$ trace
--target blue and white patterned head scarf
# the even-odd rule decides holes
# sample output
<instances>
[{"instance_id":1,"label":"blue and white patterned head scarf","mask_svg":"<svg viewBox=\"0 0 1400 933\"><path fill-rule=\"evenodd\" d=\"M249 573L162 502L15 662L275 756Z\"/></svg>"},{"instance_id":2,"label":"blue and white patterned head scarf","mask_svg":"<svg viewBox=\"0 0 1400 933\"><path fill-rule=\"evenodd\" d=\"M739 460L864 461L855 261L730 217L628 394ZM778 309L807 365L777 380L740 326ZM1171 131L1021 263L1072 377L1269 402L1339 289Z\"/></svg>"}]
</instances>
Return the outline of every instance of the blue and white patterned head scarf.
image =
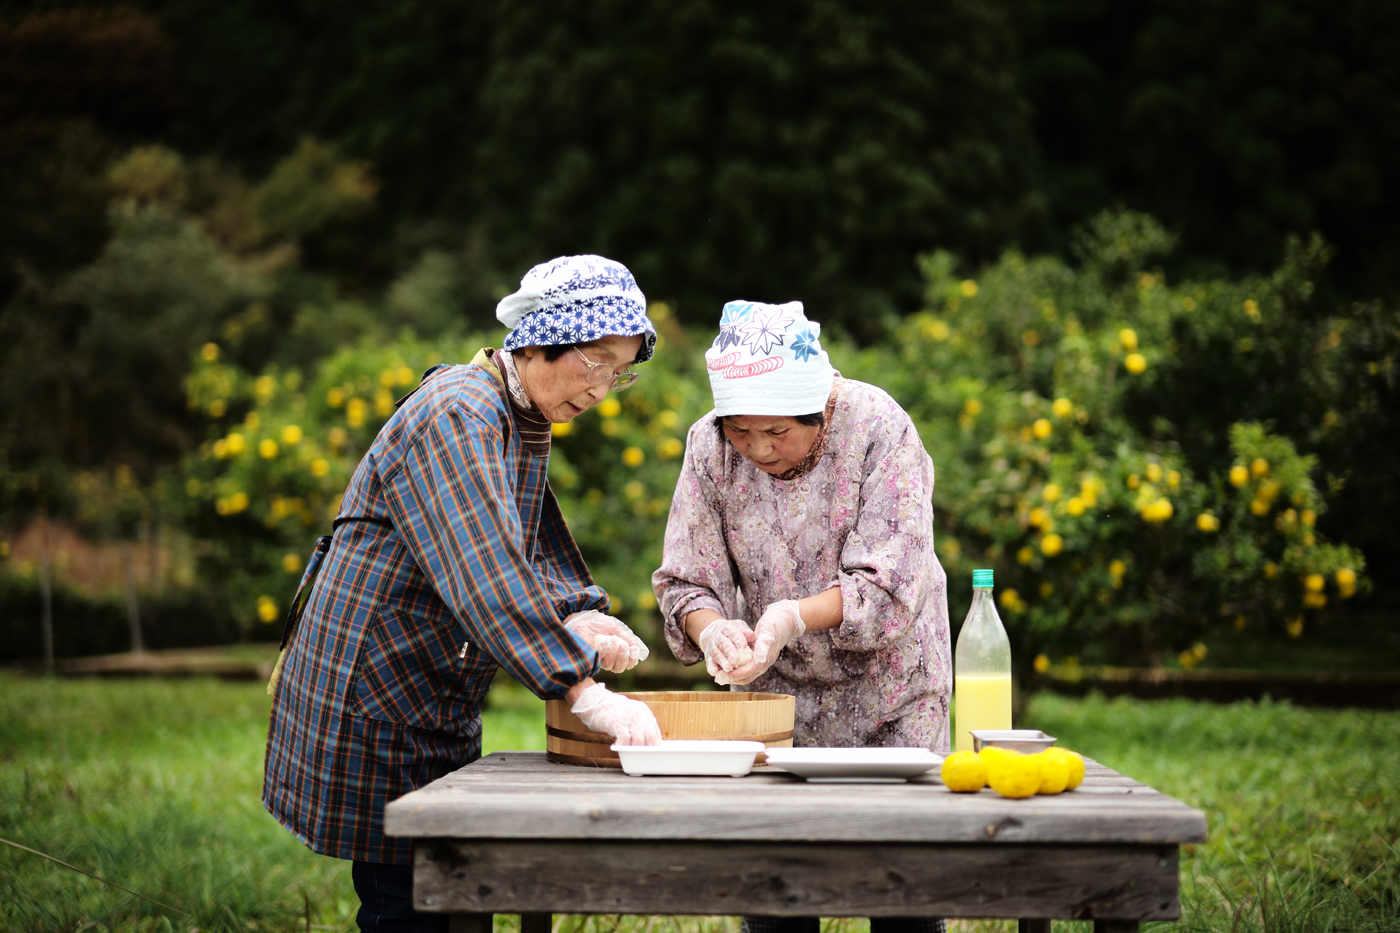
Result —
<instances>
[{"instance_id":1,"label":"blue and white patterned head scarf","mask_svg":"<svg viewBox=\"0 0 1400 933\"><path fill-rule=\"evenodd\" d=\"M635 362L645 362L652 357L657 337L655 329L646 314L646 300L629 270L620 263L594 254L558 258L536 266L523 276L519 290L498 302L497 319L512 329L502 345L508 352L525 346L551 346L589 342L611 335L644 337Z\"/></svg>"},{"instance_id":2,"label":"blue and white patterned head scarf","mask_svg":"<svg viewBox=\"0 0 1400 933\"><path fill-rule=\"evenodd\" d=\"M819 340L820 324L807 320L800 301L778 305L734 300L723 307L719 334L705 356L717 416L750 415L792 416L823 412L836 374Z\"/></svg>"}]
</instances>

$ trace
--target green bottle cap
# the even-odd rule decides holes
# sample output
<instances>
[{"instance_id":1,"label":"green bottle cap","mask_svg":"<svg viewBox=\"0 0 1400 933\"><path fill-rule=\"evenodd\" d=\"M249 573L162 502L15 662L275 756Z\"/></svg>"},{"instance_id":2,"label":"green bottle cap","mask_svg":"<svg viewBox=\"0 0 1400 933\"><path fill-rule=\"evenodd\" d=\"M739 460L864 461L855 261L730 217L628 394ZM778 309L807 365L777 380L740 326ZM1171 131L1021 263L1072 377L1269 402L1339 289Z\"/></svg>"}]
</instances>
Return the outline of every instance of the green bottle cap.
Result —
<instances>
[{"instance_id":1,"label":"green bottle cap","mask_svg":"<svg viewBox=\"0 0 1400 933\"><path fill-rule=\"evenodd\" d=\"M993 569L973 569L973 586L976 588L986 587L988 588L993 587Z\"/></svg>"}]
</instances>

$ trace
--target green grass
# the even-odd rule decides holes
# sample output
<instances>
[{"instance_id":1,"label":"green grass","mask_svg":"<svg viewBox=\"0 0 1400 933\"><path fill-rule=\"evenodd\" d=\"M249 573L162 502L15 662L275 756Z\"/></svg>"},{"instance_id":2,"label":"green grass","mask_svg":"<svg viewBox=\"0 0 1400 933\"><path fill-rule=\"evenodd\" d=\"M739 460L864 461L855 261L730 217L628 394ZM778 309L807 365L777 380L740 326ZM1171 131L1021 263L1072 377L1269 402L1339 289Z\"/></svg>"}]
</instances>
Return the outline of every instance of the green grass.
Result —
<instances>
[{"instance_id":1,"label":"green grass","mask_svg":"<svg viewBox=\"0 0 1400 933\"><path fill-rule=\"evenodd\" d=\"M129 681L22 679L0 675L0 836L41 851L192 915L186 918L8 846L0 846L0 930L76 931L90 923L109 930L286 930L312 928L354 929L355 898L346 862L310 853L262 809L260 792L269 703L261 684L232 684L209 680L137 680ZM543 747L542 704L516 686L492 694L498 707L487 716L484 739L487 749Z\"/></svg>"},{"instance_id":2,"label":"green grass","mask_svg":"<svg viewBox=\"0 0 1400 933\"><path fill-rule=\"evenodd\" d=\"M1309 710L1268 702L1222 706L1187 701L1079 700L1040 694L1031 704L1027 724L1057 736L1060 742L1207 812L1210 836L1206 844L1185 848L1182 865L1184 930L1271 931L1400 930L1400 712Z\"/></svg>"},{"instance_id":3,"label":"green grass","mask_svg":"<svg viewBox=\"0 0 1400 933\"><path fill-rule=\"evenodd\" d=\"M24 852L0 846L0 931L168 931L353 930L356 904L346 863L311 854L273 821L258 802L268 703L260 685L188 680L122 682L24 679L0 675L0 835L40 850L184 911L183 917ZM1183 922L1169 928L1247 932L1400 930L1400 713L1315 711L1268 703L1224 707L1184 702L1074 700L1046 695L1034 698L1024 724L1046 729L1070 746L1208 812L1211 840L1183 854ZM514 685L494 691L485 726L486 749L543 747L542 705ZM564 917L556 922L560 933L736 933L733 918ZM862 933L864 921L828 921L826 933ZM1006 923L955 923L963 931L1015 929ZM516 930L514 918L501 917L497 933ZM1088 930L1088 924L1056 925L1057 930Z\"/></svg>"}]
</instances>

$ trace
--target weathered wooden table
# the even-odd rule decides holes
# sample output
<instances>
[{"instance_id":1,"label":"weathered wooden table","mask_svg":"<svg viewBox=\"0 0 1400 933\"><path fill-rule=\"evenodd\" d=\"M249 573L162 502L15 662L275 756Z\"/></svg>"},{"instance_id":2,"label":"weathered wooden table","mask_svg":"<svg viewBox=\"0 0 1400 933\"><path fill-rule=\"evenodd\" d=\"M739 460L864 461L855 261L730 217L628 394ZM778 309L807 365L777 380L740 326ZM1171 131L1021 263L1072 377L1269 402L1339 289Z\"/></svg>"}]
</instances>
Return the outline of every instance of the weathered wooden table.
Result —
<instances>
[{"instance_id":1,"label":"weathered wooden table","mask_svg":"<svg viewBox=\"0 0 1400 933\"><path fill-rule=\"evenodd\" d=\"M618 772L549 763L541 752L505 752L492 755L387 805L386 832L415 838L415 904L421 911L453 913L453 933L489 933L492 914L521 913L525 933L547 930L553 913L1018 918L1023 930L1048 931L1050 919L1093 919L1096 931L1135 930L1139 921L1175 919L1179 915L1178 846L1206 839L1206 815L1140 783L1089 761L1085 783L1073 793L1011 801L990 792L952 795L932 773L907 784L813 784L768 767L743 778L632 777Z\"/></svg>"}]
</instances>

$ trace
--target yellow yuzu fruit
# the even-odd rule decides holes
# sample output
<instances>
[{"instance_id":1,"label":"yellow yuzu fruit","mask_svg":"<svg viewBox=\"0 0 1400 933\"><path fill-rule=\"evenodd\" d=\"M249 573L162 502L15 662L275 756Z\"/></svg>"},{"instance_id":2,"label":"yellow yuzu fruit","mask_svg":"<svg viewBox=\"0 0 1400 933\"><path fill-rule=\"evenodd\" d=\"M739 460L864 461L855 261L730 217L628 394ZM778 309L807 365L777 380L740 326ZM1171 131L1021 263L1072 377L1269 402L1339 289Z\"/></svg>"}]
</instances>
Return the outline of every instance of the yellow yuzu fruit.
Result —
<instances>
[{"instance_id":1,"label":"yellow yuzu fruit","mask_svg":"<svg viewBox=\"0 0 1400 933\"><path fill-rule=\"evenodd\" d=\"M979 792L987 783L987 766L979 755L973 752L964 750L949 755L943 761L941 775L943 782L951 792Z\"/></svg>"},{"instance_id":2,"label":"yellow yuzu fruit","mask_svg":"<svg viewBox=\"0 0 1400 933\"><path fill-rule=\"evenodd\" d=\"M1085 763L1083 758L1078 754L1068 750L1063 750L1067 758L1067 762L1069 769L1068 778L1065 789L1071 791L1081 785L1085 775Z\"/></svg>"},{"instance_id":3,"label":"yellow yuzu fruit","mask_svg":"<svg viewBox=\"0 0 1400 933\"><path fill-rule=\"evenodd\" d=\"M1050 747L1036 755L1040 758L1041 782L1037 793L1049 795L1058 794L1066 789L1070 774L1069 753L1060 748Z\"/></svg>"},{"instance_id":4,"label":"yellow yuzu fruit","mask_svg":"<svg viewBox=\"0 0 1400 933\"><path fill-rule=\"evenodd\" d=\"M1002 759L1021 754L1019 752L995 746L986 746L976 753L986 768L986 783L990 784L993 770Z\"/></svg>"},{"instance_id":5,"label":"yellow yuzu fruit","mask_svg":"<svg viewBox=\"0 0 1400 933\"><path fill-rule=\"evenodd\" d=\"M977 753L989 770L995 761L1003 757L1018 755L1021 753L996 746L986 746Z\"/></svg>"},{"instance_id":6,"label":"yellow yuzu fruit","mask_svg":"<svg viewBox=\"0 0 1400 933\"><path fill-rule=\"evenodd\" d=\"M1007 756L997 756L993 758L988 769L988 782L999 795L1010 798L1025 798L1033 796L1037 793L1041 782L1041 770L1039 756L1014 753Z\"/></svg>"}]
</instances>

